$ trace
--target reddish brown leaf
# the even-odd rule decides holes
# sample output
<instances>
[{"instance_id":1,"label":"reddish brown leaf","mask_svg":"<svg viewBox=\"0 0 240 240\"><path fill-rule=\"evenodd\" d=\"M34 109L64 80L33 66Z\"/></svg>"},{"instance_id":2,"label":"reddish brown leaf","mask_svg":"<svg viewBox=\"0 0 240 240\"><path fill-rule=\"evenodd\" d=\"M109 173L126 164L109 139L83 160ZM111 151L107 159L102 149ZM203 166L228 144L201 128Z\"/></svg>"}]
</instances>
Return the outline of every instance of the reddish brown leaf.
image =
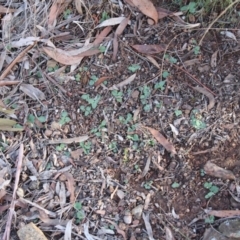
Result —
<instances>
[{"instance_id":1,"label":"reddish brown leaf","mask_svg":"<svg viewBox=\"0 0 240 240\"><path fill-rule=\"evenodd\" d=\"M224 217L222 218L229 217L240 216L240 210L210 210L212 211L207 211L207 214L212 215L218 217Z\"/></svg>"},{"instance_id":2,"label":"reddish brown leaf","mask_svg":"<svg viewBox=\"0 0 240 240\"><path fill-rule=\"evenodd\" d=\"M208 161L205 165L204 168L204 170L208 175L223 179L228 179L235 180L236 178L233 173L229 170L224 169L220 167L215 164Z\"/></svg>"},{"instance_id":3,"label":"reddish brown leaf","mask_svg":"<svg viewBox=\"0 0 240 240\"><path fill-rule=\"evenodd\" d=\"M97 80L94 85L97 87L98 86L104 82L104 81L113 77L110 76L106 76L102 77Z\"/></svg>"},{"instance_id":4,"label":"reddish brown leaf","mask_svg":"<svg viewBox=\"0 0 240 240\"><path fill-rule=\"evenodd\" d=\"M154 20L155 24L158 22L158 13L152 2L149 0L125 0L129 5L137 7L142 13L151 18Z\"/></svg>"},{"instance_id":5,"label":"reddish brown leaf","mask_svg":"<svg viewBox=\"0 0 240 240\"><path fill-rule=\"evenodd\" d=\"M71 173L67 172L63 173L63 175L65 175L67 179L67 183L66 184L67 188L70 193L70 201L72 204L75 200L75 192L74 179Z\"/></svg>"},{"instance_id":6,"label":"reddish brown leaf","mask_svg":"<svg viewBox=\"0 0 240 240\"><path fill-rule=\"evenodd\" d=\"M176 154L176 152L175 148L172 143L171 143L160 133L156 130L152 128L148 127L143 127L147 129L148 129L155 139L168 151L174 154Z\"/></svg>"},{"instance_id":7,"label":"reddish brown leaf","mask_svg":"<svg viewBox=\"0 0 240 240\"><path fill-rule=\"evenodd\" d=\"M166 47L166 45L164 44L160 44L158 45L133 45L132 48L133 48L140 53L145 54L155 54L165 51Z\"/></svg>"},{"instance_id":8,"label":"reddish brown leaf","mask_svg":"<svg viewBox=\"0 0 240 240\"><path fill-rule=\"evenodd\" d=\"M112 29L112 28L113 27L109 26L105 28L104 28L101 33L97 35L95 41L92 43L96 46L100 46L99 45L103 40L105 40L106 36L109 34Z\"/></svg>"}]
</instances>

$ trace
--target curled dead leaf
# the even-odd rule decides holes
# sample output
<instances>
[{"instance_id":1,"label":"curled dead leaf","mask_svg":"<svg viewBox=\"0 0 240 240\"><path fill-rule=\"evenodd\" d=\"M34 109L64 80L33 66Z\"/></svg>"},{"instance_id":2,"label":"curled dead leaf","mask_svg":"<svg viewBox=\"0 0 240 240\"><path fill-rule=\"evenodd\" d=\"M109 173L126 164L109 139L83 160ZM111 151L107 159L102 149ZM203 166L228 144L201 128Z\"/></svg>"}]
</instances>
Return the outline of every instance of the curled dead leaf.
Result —
<instances>
[{"instance_id":1,"label":"curled dead leaf","mask_svg":"<svg viewBox=\"0 0 240 240\"><path fill-rule=\"evenodd\" d=\"M209 161L205 164L204 169L205 173L211 176L223 179L228 179L235 180L236 178L233 173L229 170L224 169Z\"/></svg>"},{"instance_id":2,"label":"curled dead leaf","mask_svg":"<svg viewBox=\"0 0 240 240\"><path fill-rule=\"evenodd\" d=\"M208 97L209 101L208 108L207 106L208 110L209 110L213 108L215 104L215 99L212 93L211 93L207 90L205 88L199 87L194 87L195 90L203 94Z\"/></svg>"},{"instance_id":3,"label":"curled dead leaf","mask_svg":"<svg viewBox=\"0 0 240 240\"><path fill-rule=\"evenodd\" d=\"M166 45L164 44L160 44L158 45L134 45L131 47L140 53L145 54L155 54L165 51L166 47Z\"/></svg>"}]
</instances>

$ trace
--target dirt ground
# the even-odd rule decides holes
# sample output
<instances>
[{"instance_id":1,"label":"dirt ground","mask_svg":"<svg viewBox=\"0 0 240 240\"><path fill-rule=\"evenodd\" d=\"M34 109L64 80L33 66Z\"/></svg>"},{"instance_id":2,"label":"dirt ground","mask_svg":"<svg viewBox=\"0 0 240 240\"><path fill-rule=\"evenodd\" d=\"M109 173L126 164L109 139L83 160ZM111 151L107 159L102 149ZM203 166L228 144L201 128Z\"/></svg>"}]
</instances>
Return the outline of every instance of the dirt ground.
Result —
<instances>
[{"instance_id":1,"label":"dirt ground","mask_svg":"<svg viewBox=\"0 0 240 240\"><path fill-rule=\"evenodd\" d=\"M29 2L24 10L10 18L10 25L2 24L1 63L0 110L2 118L15 120L14 127L20 131L5 131L1 122L0 153L0 181L1 240L6 229L10 204L14 202L15 213L11 226L10 239L19 239L16 232L32 221L43 232L47 239L183 239L202 239L206 228L216 228L230 216L218 217L207 214L207 210L239 210L240 136L239 120L240 116L240 18L240 3L228 11L208 30L210 23L220 14L217 10L205 15L200 12L194 15L184 12L180 19L170 14L180 12L179 5L153 1L158 10L159 21L155 24L148 15L137 8L121 1L97 1L91 0L81 6L82 14L76 9L74 0L67 4L55 3L59 13L55 15L52 2ZM83 56L79 64L62 64L63 55L68 52L67 61L73 60L71 53L96 40L100 40L98 53ZM121 34L116 34L119 23L114 25L102 39L97 36L110 26L95 27L105 20L124 16L129 18ZM25 53L4 76L6 70L29 44L20 44L26 37L34 37L34 46ZM210 162L228 172L231 177L225 177L206 171L206 164ZM56 48L64 50L60 55L43 49L50 41ZM18 1L12 1L5 6L14 9L19 9L25 4ZM118 45L116 60L112 59L115 41ZM160 7L171 11L162 19ZM16 197L14 193L18 170L20 174ZM147 53L142 53L144 45L152 45ZM9 14L2 12L1 16L4 21ZM3 83L8 81L17 81L12 85ZM22 167L16 164L22 158ZM215 186L216 192L206 186Z\"/></svg>"}]
</instances>

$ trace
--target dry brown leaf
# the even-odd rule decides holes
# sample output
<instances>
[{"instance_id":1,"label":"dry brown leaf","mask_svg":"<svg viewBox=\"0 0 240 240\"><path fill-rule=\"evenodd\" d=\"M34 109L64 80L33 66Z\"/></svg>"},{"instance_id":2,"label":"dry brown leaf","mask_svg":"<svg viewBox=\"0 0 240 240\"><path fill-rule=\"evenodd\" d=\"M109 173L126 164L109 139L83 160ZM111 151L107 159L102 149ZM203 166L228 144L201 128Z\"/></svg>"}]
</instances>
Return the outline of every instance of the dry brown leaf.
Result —
<instances>
[{"instance_id":1,"label":"dry brown leaf","mask_svg":"<svg viewBox=\"0 0 240 240\"><path fill-rule=\"evenodd\" d=\"M211 57L211 67L214 68L217 66L217 60L218 50L214 52Z\"/></svg>"},{"instance_id":2,"label":"dry brown leaf","mask_svg":"<svg viewBox=\"0 0 240 240\"><path fill-rule=\"evenodd\" d=\"M71 173L67 172L64 172L63 175L67 178L67 182L66 184L67 188L70 193L70 201L72 204L75 200L75 186L74 179Z\"/></svg>"},{"instance_id":3,"label":"dry brown leaf","mask_svg":"<svg viewBox=\"0 0 240 240\"><path fill-rule=\"evenodd\" d=\"M175 240L175 239L173 235L172 231L169 227L165 226L166 240Z\"/></svg>"},{"instance_id":4,"label":"dry brown leaf","mask_svg":"<svg viewBox=\"0 0 240 240\"><path fill-rule=\"evenodd\" d=\"M145 54L155 54L165 51L166 47L166 45L164 44L160 44L158 45L133 45L132 48L133 48L140 53Z\"/></svg>"},{"instance_id":5,"label":"dry brown leaf","mask_svg":"<svg viewBox=\"0 0 240 240\"><path fill-rule=\"evenodd\" d=\"M224 217L229 217L240 216L240 210L209 210L211 211L206 211L207 214L217 217L226 218Z\"/></svg>"},{"instance_id":6,"label":"dry brown leaf","mask_svg":"<svg viewBox=\"0 0 240 240\"><path fill-rule=\"evenodd\" d=\"M155 66L160 69L160 66L155 59L151 56L146 56L151 63Z\"/></svg>"},{"instance_id":7,"label":"dry brown leaf","mask_svg":"<svg viewBox=\"0 0 240 240\"><path fill-rule=\"evenodd\" d=\"M148 211L145 215L143 212L142 217L144 221L148 236L149 240L154 240L153 235L153 233L151 225L149 219L149 214L150 214Z\"/></svg>"},{"instance_id":8,"label":"dry brown leaf","mask_svg":"<svg viewBox=\"0 0 240 240\"><path fill-rule=\"evenodd\" d=\"M93 42L94 46L99 46L102 41L105 40L106 36L111 32L112 28L113 27L109 26L105 28L101 31L101 33L97 35L95 41Z\"/></svg>"},{"instance_id":9,"label":"dry brown leaf","mask_svg":"<svg viewBox=\"0 0 240 240\"><path fill-rule=\"evenodd\" d=\"M175 148L172 143L171 143L160 133L156 130L152 128L148 127L143 127L149 130L150 132L159 143L168 151L174 154L176 154L176 152Z\"/></svg>"},{"instance_id":10,"label":"dry brown leaf","mask_svg":"<svg viewBox=\"0 0 240 240\"><path fill-rule=\"evenodd\" d=\"M96 86L96 87L103 83L105 80L112 78L111 76L104 76L100 78L95 82L94 86Z\"/></svg>"},{"instance_id":11,"label":"dry brown leaf","mask_svg":"<svg viewBox=\"0 0 240 240\"><path fill-rule=\"evenodd\" d=\"M223 179L228 179L235 180L236 178L233 173L229 170L224 169L220 167L215 164L208 161L205 165L204 168L204 170L208 175Z\"/></svg>"},{"instance_id":12,"label":"dry brown leaf","mask_svg":"<svg viewBox=\"0 0 240 240\"><path fill-rule=\"evenodd\" d=\"M13 9L7 8L1 5L0 6L0 13L7 13L14 12L17 10Z\"/></svg>"},{"instance_id":13,"label":"dry brown leaf","mask_svg":"<svg viewBox=\"0 0 240 240\"><path fill-rule=\"evenodd\" d=\"M136 73L130 76L130 77L123 81L109 88L109 90L112 90L120 88L130 83L135 79L136 75Z\"/></svg>"},{"instance_id":14,"label":"dry brown leaf","mask_svg":"<svg viewBox=\"0 0 240 240\"><path fill-rule=\"evenodd\" d=\"M85 136L82 136L70 138L63 139L51 140L48 141L48 144L58 144L65 143L63 144L79 143L85 141L89 138L86 134Z\"/></svg>"},{"instance_id":15,"label":"dry brown leaf","mask_svg":"<svg viewBox=\"0 0 240 240\"><path fill-rule=\"evenodd\" d=\"M21 84L20 89L22 91L27 95L33 99L36 100L44 100L45 98L45 94L37 88L34 87L30 84Z\"/></svg>"},{"instance_id":16,"label":"dry brown leaf","mask_svg":"<svg viewBox=\"0 0 240 240\"><path fill-rule=\"evenodd\" d=\"M56 61L62 64L66 65L70 65L79 64L82 59L82 57L91 56L100 52L97 48L95 49L91 49L77 55L70 54L66 51L62 50L58 48L43 47L43 50L52 58Z\"/></svg>"},{"instance_id":17,"label":"dry brown leaf","mask_svg":"<svg viewBox=\"0 0 240 240\"><path fill-rule=\"evenodd\" d=\"M155 25L158 21L158 13L155 7L151 1L149 0L125 0L126 2L132 6L134 6L138 8L143 14L153 19L155 23Z\"/></svg>"},{"instance_id":18,"label":"dry brown leaf","mask_svg":"<svg viewBox=\"0 0 240 240\"><path fill-rule=\"evenodd\" d=\"M75 5L77 10L80 15L83 15L82 5L82 1L81 3L82 0L75 0Z\"/></svg>"},{"instance_id":19,"label":"dry brown leaf","mask_svg":"<svg viewBox=\"0 0 240 240\"><path fill-rule=\"evenodd\" d=\"M156 7L156 9L158 13L158 19L161 19L165 17L169 16L173 14L174 13L166 9L160 7Z\"/></svg>"},{"instance_id":20,"label":"dry brown leaf","mask_svg":"<svg viewBox=\"0 0 240 240\"><path fill-rule=\"evenodd\" d=\"M208 110L209 110L213 108L215 104L215 99L212 93L210 93L207 89L200 87L195 87L192 89L194 89L199 92L203 94L208 97L209 101L208 108L207 106Z\"/></svg>"}]
</instances>

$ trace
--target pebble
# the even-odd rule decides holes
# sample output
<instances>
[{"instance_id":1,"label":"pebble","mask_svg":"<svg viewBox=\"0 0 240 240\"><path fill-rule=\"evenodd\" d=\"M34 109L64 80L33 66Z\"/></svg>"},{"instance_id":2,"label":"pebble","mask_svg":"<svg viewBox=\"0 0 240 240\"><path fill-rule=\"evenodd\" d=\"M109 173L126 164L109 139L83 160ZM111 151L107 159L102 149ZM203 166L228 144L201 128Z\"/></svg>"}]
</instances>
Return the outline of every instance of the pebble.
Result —
<instances>
[{"instance_id":1,"label":"pebble","mask_svg":"<svg viewBox=\"0 0 240 240\"><path fill-rule=\"evenodd\" d=\"M131 211L134 216L136 219L140 219L142 214L143 209L143 205L141 205L143 204L139 205L132 209L132 211Z\"/></svg>"},{"instance_id":2,"label":"pebble","mask_svg":"<svg viewBox=\"0 0 240 240\"><path fill-rule=\"evenodd\" d=\"M132 220L132 215L130 211L126 210L123 218L125 223L127 224L131 224Z\"/></svg>"}]
</instances>

